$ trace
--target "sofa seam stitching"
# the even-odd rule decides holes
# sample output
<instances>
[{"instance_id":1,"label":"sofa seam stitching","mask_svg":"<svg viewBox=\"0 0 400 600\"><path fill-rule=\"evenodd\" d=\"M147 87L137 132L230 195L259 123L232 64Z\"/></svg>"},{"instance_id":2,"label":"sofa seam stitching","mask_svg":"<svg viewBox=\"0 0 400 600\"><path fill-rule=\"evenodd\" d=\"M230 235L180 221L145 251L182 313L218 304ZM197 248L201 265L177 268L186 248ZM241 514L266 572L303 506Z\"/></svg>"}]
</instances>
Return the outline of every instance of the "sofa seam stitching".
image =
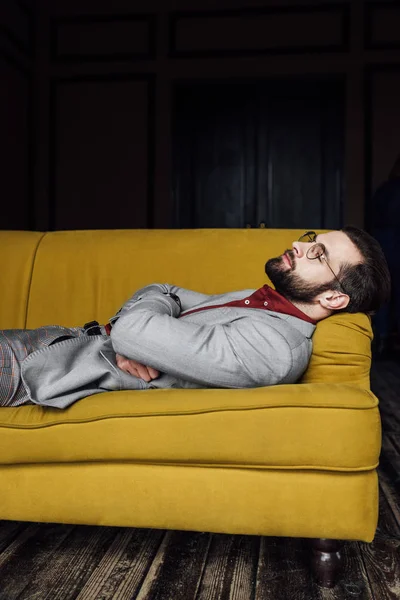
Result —
<instances>
[{"instance_id":1,"label":"sofa seam stitching","mask_svg":"<svg viewBox=\"0 0 400 600\"><path fill-rule=\"evenodd\" d=\"M29 280L28 288L27 299L25 310L24 328L26 328L29 308L30 304L31 291L32 289L33 275L35 267L37 254L42 241L46 235L46 232L41 232L42 234L38 241L34 252L31 269Z\"/></svg>"}]
</instances>

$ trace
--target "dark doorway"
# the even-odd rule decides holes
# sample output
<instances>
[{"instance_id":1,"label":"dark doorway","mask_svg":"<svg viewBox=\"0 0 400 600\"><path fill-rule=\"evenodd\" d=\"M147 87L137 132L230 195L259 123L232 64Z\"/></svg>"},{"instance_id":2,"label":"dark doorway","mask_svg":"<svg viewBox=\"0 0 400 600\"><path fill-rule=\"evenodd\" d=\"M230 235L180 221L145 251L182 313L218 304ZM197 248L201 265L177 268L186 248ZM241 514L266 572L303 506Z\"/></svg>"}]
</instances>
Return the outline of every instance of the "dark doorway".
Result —
<instances>
[{"instance_id":1,"label":"dark doorway","mask_svg":"<svg viewBox=\"0 0 400 600\"><path fill-rule=\"evenodd\" d=\"M175 226L179 228L220 227L323 228L339 228L342 224L344 129L345 90L343 77L315 79L265 80L253 82L196 82L176 84L174 100L174 124L173 137Z\"/></svg>"}]
</instances>

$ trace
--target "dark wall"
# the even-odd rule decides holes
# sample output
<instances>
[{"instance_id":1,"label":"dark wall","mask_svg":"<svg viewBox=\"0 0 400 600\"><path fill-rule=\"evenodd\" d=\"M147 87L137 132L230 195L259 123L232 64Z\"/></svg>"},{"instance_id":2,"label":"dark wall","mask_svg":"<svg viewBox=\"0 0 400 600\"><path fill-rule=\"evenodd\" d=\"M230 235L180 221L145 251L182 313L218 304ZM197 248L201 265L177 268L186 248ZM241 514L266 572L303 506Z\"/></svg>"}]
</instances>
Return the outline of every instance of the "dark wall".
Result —
<instances>
[{"instance_id":1,"label":"dark wall","mask_svg":"<svg viewBox=\"0 0 400 600\"><path fill-rule=\"evenodd\" d=\"M10 95L1 113L5 135L0 144L4 156L3 183L4 197L13 199L5 227L48 229L96 227L171 227L173 211L172 182L172 118L174 85L183 81L285 78L330 74L344 77L346 89L344 195L344 221L364 226L367 201L375 187L385 178L400 148L400 5L396 2L263 0L249 3L244 0L128 0L37 0L34 14L35 56L31 57L27 7L16 0L4 0L9 9L4 19L8 28L0 30L3 47L2 78ZM29 110L33 107L33 129L29 123ZM30 75L35 85L30 89Z\"/></svg>"},{"instance_id":2,"label":"dark wall","mask_svg":"<svg viewBox=\"0 0 400 600\"><path fill-rule=\"evenodd\" d=\"M25 3L5 2L0 4L0 32L1 36L0 57L0 77L1 82L0 105L0 150L2 210L0 225L1 229L31 229L34 223L33 206L33 113L32 76L33 52L33 13Z\"/></svg>"},{"instance_id":3,"label":"dark wall","mask_svg":"<svg viewBox=\"0 0 400 600\"><path fill-rule=\"evenodd\" d=\"M51 193L55 199L50 212L51 226L56 229L101 228L147 227L152 219L149 213L152 201L150 176L154 177L150 147L151 141L149 96L152 92L152 80L146 76L115 74L114 75L55 80L52 84L51 95L54 119L52 123L50 154Z\"/></svg>"}]
</instances>

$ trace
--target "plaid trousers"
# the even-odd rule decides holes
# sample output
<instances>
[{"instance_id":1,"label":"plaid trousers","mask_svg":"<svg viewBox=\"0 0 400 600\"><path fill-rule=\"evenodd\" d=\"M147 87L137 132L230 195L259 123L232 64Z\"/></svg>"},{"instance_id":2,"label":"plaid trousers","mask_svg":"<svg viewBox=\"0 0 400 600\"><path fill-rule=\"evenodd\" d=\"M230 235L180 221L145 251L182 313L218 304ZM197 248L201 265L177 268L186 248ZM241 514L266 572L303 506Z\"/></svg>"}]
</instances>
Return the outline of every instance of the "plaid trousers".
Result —
<instances>
[{"instance_id":1,"label":"plaid trousers","mask_svg":"<svg viewBox=\"0 0 400 600\"><path fill-rule=\"evenodd\" d=\"M65 336L77 337L88 333L82 327L68 328L57 326L45 326L35 329L20 329L0 330L0 406L19 406L25 404L32 404L23 383L20 373L20 364L28 355L37 350L56 342L58 338Z\"/></svg>"}]
</instances>

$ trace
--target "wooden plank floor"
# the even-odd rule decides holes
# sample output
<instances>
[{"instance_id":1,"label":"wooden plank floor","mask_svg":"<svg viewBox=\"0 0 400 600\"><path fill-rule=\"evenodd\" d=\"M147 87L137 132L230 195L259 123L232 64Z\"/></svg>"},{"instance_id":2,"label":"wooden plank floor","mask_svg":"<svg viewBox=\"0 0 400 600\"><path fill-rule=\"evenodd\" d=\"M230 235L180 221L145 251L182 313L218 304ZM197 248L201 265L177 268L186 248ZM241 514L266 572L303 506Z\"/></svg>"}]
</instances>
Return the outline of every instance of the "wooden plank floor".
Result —
<instances>
[{"instance_id":1,"label":"wooden plank floor","mask_svg":"<svg viewBox=\"0 0 400 600\"><path fill-rule=\"evenodd\" d=\"M372 388L380 400L384 436L380 467L380 515L377 533L373 544L347 543L345 550L345 569L341 583L332 590L319 589L311 580L307 562L308 546L306 541L298 539L270 538L188 532L29 523L0 521L0 600L267 600L385 600L400 599L400 359L375 362L372 373Z\"/></svg>"}]
</instances>

